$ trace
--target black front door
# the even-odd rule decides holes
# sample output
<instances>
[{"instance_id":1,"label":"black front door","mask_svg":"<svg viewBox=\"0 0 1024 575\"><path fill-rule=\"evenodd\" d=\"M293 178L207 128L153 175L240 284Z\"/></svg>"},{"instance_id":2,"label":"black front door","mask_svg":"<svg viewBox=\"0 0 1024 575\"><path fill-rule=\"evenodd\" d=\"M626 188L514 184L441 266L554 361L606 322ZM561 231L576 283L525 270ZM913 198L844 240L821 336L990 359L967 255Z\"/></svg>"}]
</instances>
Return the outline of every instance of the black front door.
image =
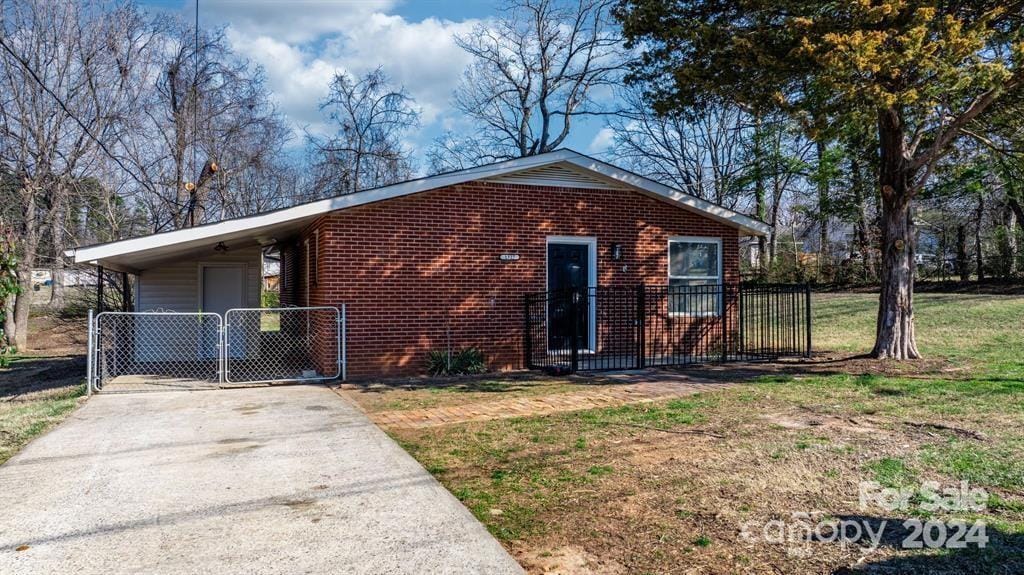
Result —
<instances>
[{"instance_id":1,"label":"black front door","mask_svg":"<svg viewBox=\"0 0 1024 575\"><path fill-rule=\"evenodd\" d=\"M586 348L589 340L588 326L589 302L588 294L589 262L588 245L548 243L547 272L548 289L550 293L548 316L548 349L553 350L567 350L572 348L573 322L578 339L579 348Z\"/></svg>"}]
</instances>

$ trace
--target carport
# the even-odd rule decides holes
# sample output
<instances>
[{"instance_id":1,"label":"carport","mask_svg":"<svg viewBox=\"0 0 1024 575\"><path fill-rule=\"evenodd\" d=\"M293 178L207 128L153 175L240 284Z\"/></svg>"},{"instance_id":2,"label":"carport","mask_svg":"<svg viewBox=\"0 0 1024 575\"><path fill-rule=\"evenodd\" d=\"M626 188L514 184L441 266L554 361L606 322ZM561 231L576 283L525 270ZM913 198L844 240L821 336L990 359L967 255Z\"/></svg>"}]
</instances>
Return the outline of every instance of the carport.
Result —
<instances>
[{"instance_id":1,"label":"carport","mask_svg":"<svg viewBox=\"0 0 1024 575\"><path fill-rule=\"evenodd\" d=\"M195 227L103 244L81 247L68 252L76 263L94 266L100 278L121 273L122 301L135 303L120 310L97 309L89 315L88 381L90 390L122 391L172 389L197 389L241 384L332 379L345 376L345 303L330 301L330 305L262 307L262 283L264 255L293 240L317 215L292 208ZM97 299L102 307L104 282L99 281ZM134 277L134 289L129 294L127 276Z\"/></svg>"}]
</instances>

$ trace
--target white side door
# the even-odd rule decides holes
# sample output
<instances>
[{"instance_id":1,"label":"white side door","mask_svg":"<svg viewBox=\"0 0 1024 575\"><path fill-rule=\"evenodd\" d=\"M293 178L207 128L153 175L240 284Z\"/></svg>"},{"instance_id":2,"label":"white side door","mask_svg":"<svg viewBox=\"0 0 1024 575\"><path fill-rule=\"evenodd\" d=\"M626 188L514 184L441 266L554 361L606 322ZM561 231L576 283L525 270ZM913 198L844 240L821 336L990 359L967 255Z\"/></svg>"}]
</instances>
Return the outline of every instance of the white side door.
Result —
<instances>
[{"instance_id":1,"label":"white side door","mask_svg":"<svg viewBox=\"0 0 1024 575\"><path fill-rule=\"evenodd\" d=\"M226 312L230 309L245 307L245 279L246 271L244 265L208 265L201 268L202 288L202 312L218 313L224 320ZM244 355L245 347L244 334L237 331L229 334L230 339L228 350L231 357L240 357ZM204 337L220 337L215 334L208 334L204 330ZM211 349L205 344L203 349Z\"/></svg>"}]
</instances>

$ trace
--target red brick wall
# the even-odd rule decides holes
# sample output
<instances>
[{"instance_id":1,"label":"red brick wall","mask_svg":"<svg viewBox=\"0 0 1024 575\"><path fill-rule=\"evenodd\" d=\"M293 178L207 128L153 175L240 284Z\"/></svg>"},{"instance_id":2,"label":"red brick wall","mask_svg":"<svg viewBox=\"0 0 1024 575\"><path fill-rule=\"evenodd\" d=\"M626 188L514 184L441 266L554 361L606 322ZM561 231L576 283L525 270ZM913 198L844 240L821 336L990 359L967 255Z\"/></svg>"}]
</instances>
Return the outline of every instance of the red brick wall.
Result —
<instances>
[{"instance_id":1,"label":"red brick wall","mask_svg":"<svg viewBox=\"0 0 1024 575\"><path fill-rule=\"evenodd\" d=\"M427 350L445 348L449 339L454 347L477 346L484 351L493 369L522 368L523 293L544 291L546 282L546 237L551 236L596 236L598 283L603 286L667 285L667 241L670 236L722 237L724 281L739 282L738 230L639 193L616 190L558 188L473 182L331 213L308 228L298 242L298 262L304 263L302 242L319 229L319 272L310 294L309 305L347 305L349 377L423 373ZM623 245L623 259L614 262L610 254L613 242ZM519 261L501 262L498 255L506 253L520 254ZM305 272L299 272L299 289L305 289Z\"/></svg>"}]
</instances>

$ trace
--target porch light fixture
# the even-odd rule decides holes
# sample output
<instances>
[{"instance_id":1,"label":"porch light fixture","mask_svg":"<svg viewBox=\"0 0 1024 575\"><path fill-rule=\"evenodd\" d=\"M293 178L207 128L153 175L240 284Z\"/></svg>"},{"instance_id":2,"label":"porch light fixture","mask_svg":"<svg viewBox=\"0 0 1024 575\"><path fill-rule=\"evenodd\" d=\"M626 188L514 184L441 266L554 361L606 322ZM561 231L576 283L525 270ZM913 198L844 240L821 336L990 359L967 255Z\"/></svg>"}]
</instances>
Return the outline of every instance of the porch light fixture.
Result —
<instances>
[{"instance_id":1,"label":"porch light fixture","mask_svg":"<svg viewBox=\"0 0 1024 575\"><path fill-rule=\"evenodd\" d=\"M228 247L224 242L219 242L214 248L215 251L221 253L227 252L229 248Z\"/></svg>"},{"instance_id":2,"label":"porch light fixture","mask_svg":"<svg viewBox=\"0 0 1024 575\"><path fill-rule=\"evenodd\" d=\"M621 260L622 256L622 245L614 242L611 246L611 255L613 260L617 261Z\"/></svg>"}]
</instances>

